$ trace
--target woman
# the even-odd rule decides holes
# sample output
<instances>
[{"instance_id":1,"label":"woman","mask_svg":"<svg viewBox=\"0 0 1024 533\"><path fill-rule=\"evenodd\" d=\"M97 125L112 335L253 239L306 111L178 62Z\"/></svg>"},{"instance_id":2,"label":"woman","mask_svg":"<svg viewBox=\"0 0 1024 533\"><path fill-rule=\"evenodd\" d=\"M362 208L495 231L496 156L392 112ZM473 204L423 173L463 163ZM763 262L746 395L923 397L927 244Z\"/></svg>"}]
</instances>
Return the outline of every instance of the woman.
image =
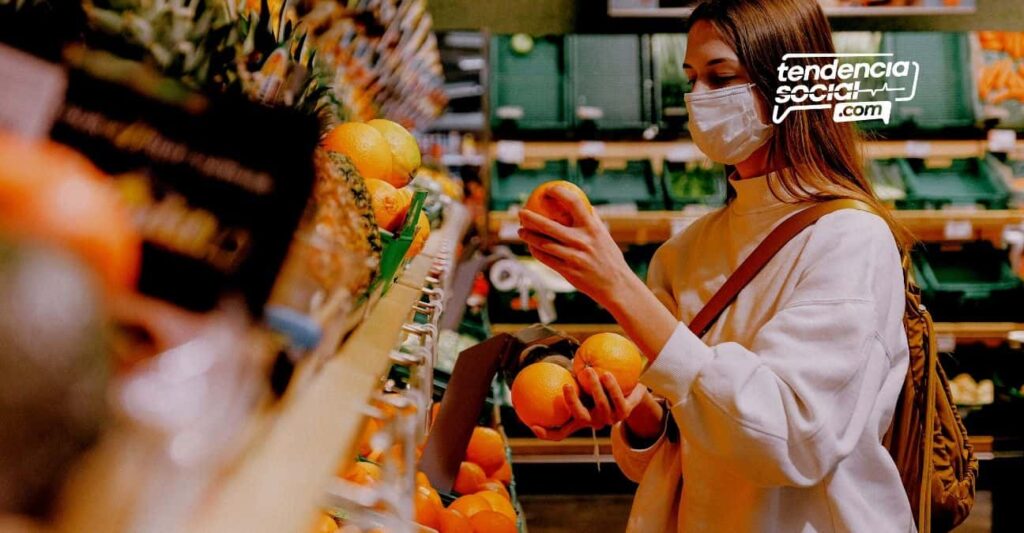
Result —
<instances>
[{"instance_id":1,"label":"woman","mask_svg":"<svg viewBox=\"0 0 1024 533\"><path fill-rule=\"evenodd\" d=\"M694 89L687 99L692 139L707 156L730 166L730 200L725 207L699 220L664 244L653 257L646 286L632 273L605 227L580 201L555 189L572 214L573 227L564 226L529 211L521 211L521 236L533 254L608 309L650 360L638 387L626 398L613 377L589 370L578 379L601 385L588 412L569 387L565 392L575 418L557 431L533 428L539 438L560 439L584 427L613 424L614 455L624 473L639 484L629 523L631 531L798 531L913 532L912 514L895 466L881 440L890 423L908 363L907 339L902 323L904 300L900 252L903 234L875 198L857 160L855 133L848 123L835 123L828 110L798 111L772 127L767 118L783 53L834 53L828 23L815 0L709 0L696 8L691 18L684 69ZM846 209L829 214L791 240L740 294L702 339L691 333L686 324L769 231L787 217L819 201L840 197L859 199L877 207L881 215Z\"/></svg>"}]
</instances>

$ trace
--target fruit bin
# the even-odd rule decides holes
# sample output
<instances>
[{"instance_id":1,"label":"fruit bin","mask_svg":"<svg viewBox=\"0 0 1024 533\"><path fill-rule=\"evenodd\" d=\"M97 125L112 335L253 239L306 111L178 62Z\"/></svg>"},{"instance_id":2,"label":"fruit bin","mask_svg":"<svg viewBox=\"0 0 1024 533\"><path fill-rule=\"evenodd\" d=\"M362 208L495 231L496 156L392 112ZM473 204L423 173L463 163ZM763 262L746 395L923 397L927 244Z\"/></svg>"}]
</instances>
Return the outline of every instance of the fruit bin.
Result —
<instances>
[{"instance_id":1,"label":"fruit bin","mask_svg":"<svg viewBox=\"0 0 1024 533\"><path fill-rule=\"evenodd\" d=\"M653 99L653 122L661 128L680 132L684 130L687 114L684 97L691 87L681 68L686 48L686 34L653 34L651 38L652 71L654 92Z\"/></svg>"},{"instance_id":2,"label":"fruit bin","mask_svg":"<svg viewBox=\"0 0 1024 533\"><path fill-rule=\"evenodd\" d=\"M881 160L868 160L865 166L865 174L871 182L877 197L890 206L894 205L905 200L907 195L906 186L902 177L902 169L898 159L885 159Z\"/></svg>"},{"instance_id":3,"label":"fruit bin","mask_svg":"<svg viewBox=\"0 0 1024 533\"><path fill-rule=\"evenodd\" d=\"M490 57L491 73L490 79L491 113L491 126L498 131L519 130L565 130L571 123L568 104L568 82L565 73L565 55L563 38L559 36L530 37L525 35L511 36L496 36L491 41Z\"/></svg>"},{"instance_id":4,"label":"fruit bin","mask_svg":"<svg viewBox=\"0 0 1024 533\"><path fill-rule=\"evenodd\" d=\"M988 241L975 241L961 244L945 243L929 243L918 248L913 255L914 273L921 287L923 301L937 321L1019 321L1024 319L1024 283L1011 268L1007 251L996 248Z\"/></svg>"},{"instance_id":5,"label":"fruit bin","mask_svg":"<svg viewBox=\"0 0 1024 533\"><path fill-rule=\"evenodd\" d=\"M972 71L976 82L977 90L972 92L973 100L979 108L979 122L1001 128L1024 129L1024 33L1013 32L981 31L970 34L972 53Z\"/></svg>"},{"instance_id":6,"label":"fruit bin","mask_svg":"<svg viewBox=\"0 0 1024 533\"><path fill-rule=\"evenodd\" d=\"M662 184L668 209L675 210L691 205L721 206L726 198L726 180L723 167L716 165L710 166L702 162L693 161L687 162L665 161L663 165Z\"/></svg>"},{"instance_id":7,"label":"fruit bin","mask_svg":"<svg viewBox=\"0 0 1024 533\"><path fill-rule=\"evenodd\" d=\"M577 177L579 184L593 204L634 205L641 210L661 210L665 208L665 200L661 189L661 180L654 175L653 166L649 159L635 160L628 160L623 163L607 160L587 159L578 160Z\"/></svg>"},{"instance_id":8,"label":"fruit bin","mask_svg":"<svg viewBox=\"0 0 1024 533\"><path fill-rule=\"evenodd\" d=\"M490 184L490 200L491 208L495 210L507 210L510 206L524 203L531 192L538 186L546 182L558 180L574 181L573 174L573 168L567 159L543 161L540 166L530 166L523 164L504 163L499 161L495 162L492 168Z\"/></svg>"},{"instance_id":9,"label":"fruit bin","mask_svg":"<svg viewBox=\"0 0 1024 533\"><path fill-rule=\"evenodd\" d=\"M576 127L593 125L597 130L628 131L642 130L651 124L650 109L650 44L648 35L571 35L567 41L571 90L570 109L571 116Z\"/></svg>"},{"instance_id":10,"label":"fruit bin","mask_svg":"<svg viewBox=\"0 0 1024 533\"><path fill-rule=\"evenodd\" d=\"M980 158L970 158L936 161L917 159L899 159L898 162L906 188L906 198L895 203L899 209L940 209L950 206L978 206L988 209L1006 209L1009 201L1009 192L1002 179L986 161Z\"/></svg>"}]
</instances>

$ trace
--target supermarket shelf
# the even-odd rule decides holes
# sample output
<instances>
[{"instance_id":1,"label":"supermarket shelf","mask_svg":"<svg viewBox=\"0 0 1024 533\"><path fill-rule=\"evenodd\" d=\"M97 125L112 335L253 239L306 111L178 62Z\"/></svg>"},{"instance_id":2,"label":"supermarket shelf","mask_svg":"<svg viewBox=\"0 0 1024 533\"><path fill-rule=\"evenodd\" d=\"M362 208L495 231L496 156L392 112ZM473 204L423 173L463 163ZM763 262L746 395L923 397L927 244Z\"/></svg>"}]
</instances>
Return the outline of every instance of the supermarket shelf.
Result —
<instances>
[{"instance_id":1,"label":"supermarket shelf","mask_svg":"<svg viewBox=\"0 0 1024 533\"><path fill-rule=\"evenodd\" d=\"M997 342L1006 341L1012 332L1024 331L1024 323L952 322L936 322L935 327L936 335L949 337L954 342L988 341ZM552 324L548 326L576 338L585 338L598 333L607 332L623 333L622 328L616 324ZM513 333L527 326L526 324L504 324L498 323L491 326L493 333Z\"/></svg>"},{"instance_id":2,"label":"supermarket shelf","mask_svg":"<svg viewBox=\"0 0 1024 533\"><path fill-rule=\"evenodd\" d=\"M897 219L902 223L918 238L924 241L936 241L968 234L972 238L982 238L999 241L1006 226L1024 224L1024 210L897 210L893 211ZM616 241L621 243L640 244L664 241L700 217L703 213L688 213L684 211L650 211L629 213L603 213L602 217ZM489 214L490 231L502 242L517 242L518 218L511 212L496 211Z\"/></svg>"},{"instance_id":3,"label":"supermarket shelf","mask_svg":"<svg viewBox=\"0 0 1024 533\"><path fill-rule=\"evenodd\" d=\"M571 437L561 441L549 441L533 438L518 438L508 439L514 464L535 463L594 463L594 440L586 437ZM991 460L997 458L1022 456L1019 451L998 451L994 449L994 437L985 435L970 435L969 440L979 460ZM607 437L596 438L599 451L600 463L614 463L611 448L611 439Z\"/></svg>"},{"instance_id":4,"label":"supermarket shelf","mask_svg":"<svg viewBox=\"0 0 1024 533\"><path fill-rule=\"evenodd\" d=\"M362 416L338 416L338 413L359 413L391 365L387 354L397 341L401 327L410 316L412 306L421 296L421 287L440 244L440 237L429 239L422 254L412 261L405 273L377 303L361 326L355 330L336 355L313 372L307 368L321 362L306 358L299 369L309 379L290 388L280 407L268 422L266 433L246 452L238 466L223 481L206 510L196 521L195 531L302 531L315 512L323 490L339 462L354 446L363 422Z\"/></svg>"},{"instance_id":5,"label":"supermarket shelf","mask_svg":"<svg viewBox=\"0 0 1024 533\"><path fill-rule=\"evenodd\" d=\"M703 156L691 141L613 141L583 142L561 141L522 141L526 160L571 159L579 158L581 150L598 154L598 158L621 159L648 157L653 160L656 170L660 168L661 161L668 157L685 160L699 159ZM908 141L870 140L863 143L865 155L870 158L910 157L960 158L984 155L987 147L987 140L950 140ZM490 143L490 154L493 159L498 157L499 142Z\"/></svg>"}]
</instances>

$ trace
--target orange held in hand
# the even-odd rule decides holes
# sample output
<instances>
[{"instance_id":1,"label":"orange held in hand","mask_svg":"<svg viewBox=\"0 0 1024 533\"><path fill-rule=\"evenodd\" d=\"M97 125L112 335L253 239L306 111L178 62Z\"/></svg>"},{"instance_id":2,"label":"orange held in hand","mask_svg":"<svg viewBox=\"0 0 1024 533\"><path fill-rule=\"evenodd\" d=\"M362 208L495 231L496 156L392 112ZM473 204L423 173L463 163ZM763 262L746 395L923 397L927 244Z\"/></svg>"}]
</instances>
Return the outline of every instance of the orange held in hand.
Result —
<instances>
[{"instance_id":1,"label":"orange held in hand","mask_svg":"<svg viewBox=\"0 0 1024 533\"><path fill-rule=\"evenodd\" d=\"M469 518L474 533L518 533L516 521L503 514L496 511L482 511Z\"/></svg>"},{"instance_id":2,"label":"orange held in hand","mask_svg":"<svg viewBox=\"0 0 1024 533\"><path fill-rule=\"evenodd\" d=\"M565 399L563 387L568 385L575 390L576 383L571 373L559 365L548 362L539 362L530 365L521 370L514 381L511 390L511 399L514 409L521 420L529 426L537 425L546 428L555 428L563 425L570 419L571 413Z\"/></svg>"},{"instance_id":3,"label":"orange held in hand","mask_svg":"<svg viewBox=\"0 0 1024 533\"><path fill-rule=\"evenodd\" d=\"M478 494L469 494L458 498L449 505L449 509L457 511L465 517L470 518L479 512L493 510L488 501Z\"/></svg>"},{"instance_id":4,"label":"orange held in hand","mask_svg":"<svg viewBox=\"0 0 1024 533\"><path fill-rule=\"evenodd\" d=\"M349 157L361 176L365 179L376 179L389 181L392 169L392 155L390 147L384 136L375 128L367 124L356 122L348 122L337 126L329 132L321 143L327 150L341 153Z\"/></svg>"},{"instance_id":5,"label":"orange held in hand","mask_svg":"<svg viewBox=\"0 0 1024 533\"><path fill-rule=\"evenodd\" d=\"M479 486L487 480L486 474L480 466L471 462L463 461L460 466L453 488L458 494L472 494L478 491Z\"/></svg>"},{"instance_id":6,"label":"orange held in hand","mask_svg":"<svg viewBox=\"0 0 1024 533\"><path fill-rule=\"evenodd\" d=\"M524 207L541 215L567 226L573 226L573 220L568 207L563 201L551 193L554 188L569 192L578 196L585 204L592 213L593 209L585 193L576 185L567 181L559 180L544 183L536 188L529 197Z\"/></svg>"},{"instance_id":7,"label":"orange held in hand","mask_svg":"<svg viewBox=\"0 0 1024 533\"><path fill-rule=\"evenodd\" d=\"M467 447L466 460L480 465L488 474L493 472L505 462L506 456L505 442L500 433L492 428L482 427L475 427Z\"/></svg>"},{"instance_id":8,"label":"orange held in hand","mask_svg":"<svg viewBox=\"0 0 1024 533\"><path fill-rule=\"evenodd\" d=\"M469 519L459 512L453 509L446 509L441 511L440 516L440 533L473 533L472 525L470 524Z\"/></svg>"},{"instance_id":9,"label":"orange held in hand","mask_svg":"<svg viewBox=\"0 0 1024 533\"><path fill-rule=\"evenodd\" d=\"M624 336L613 333L599 333L586 339L576 351L573 361L573 373L578 376L588 367L594 368L599 377L605 372L611 373L615 378L621 389L623 394L628 395L636 386L644 367L644 358L637 346ZM589 394L593 393L588 387L586 382L581 382L581 387Z\"/></svg>"}]
</instances>

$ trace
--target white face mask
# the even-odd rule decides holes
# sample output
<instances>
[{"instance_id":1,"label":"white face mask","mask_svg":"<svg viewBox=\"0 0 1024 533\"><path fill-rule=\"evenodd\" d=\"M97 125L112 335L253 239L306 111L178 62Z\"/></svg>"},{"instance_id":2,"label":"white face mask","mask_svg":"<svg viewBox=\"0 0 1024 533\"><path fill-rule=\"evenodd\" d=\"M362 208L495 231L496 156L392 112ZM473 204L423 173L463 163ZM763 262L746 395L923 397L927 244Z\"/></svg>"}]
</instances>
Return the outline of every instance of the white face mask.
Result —
<instances>
[{"instance_id":1,"label":"white face mask","mask_svg":"<svg viewBox=\"0 0 1024 533\"><path fill-rule=\"evenodd\" d=\"M689 116L689 129L693 140L699 149L714 161L726 164L735 164L745 160L757 149L766 143L773 129L762 121L757 107L752 83L697 93L689 93L684 96Z\"/></svg>"}]
</instances>

